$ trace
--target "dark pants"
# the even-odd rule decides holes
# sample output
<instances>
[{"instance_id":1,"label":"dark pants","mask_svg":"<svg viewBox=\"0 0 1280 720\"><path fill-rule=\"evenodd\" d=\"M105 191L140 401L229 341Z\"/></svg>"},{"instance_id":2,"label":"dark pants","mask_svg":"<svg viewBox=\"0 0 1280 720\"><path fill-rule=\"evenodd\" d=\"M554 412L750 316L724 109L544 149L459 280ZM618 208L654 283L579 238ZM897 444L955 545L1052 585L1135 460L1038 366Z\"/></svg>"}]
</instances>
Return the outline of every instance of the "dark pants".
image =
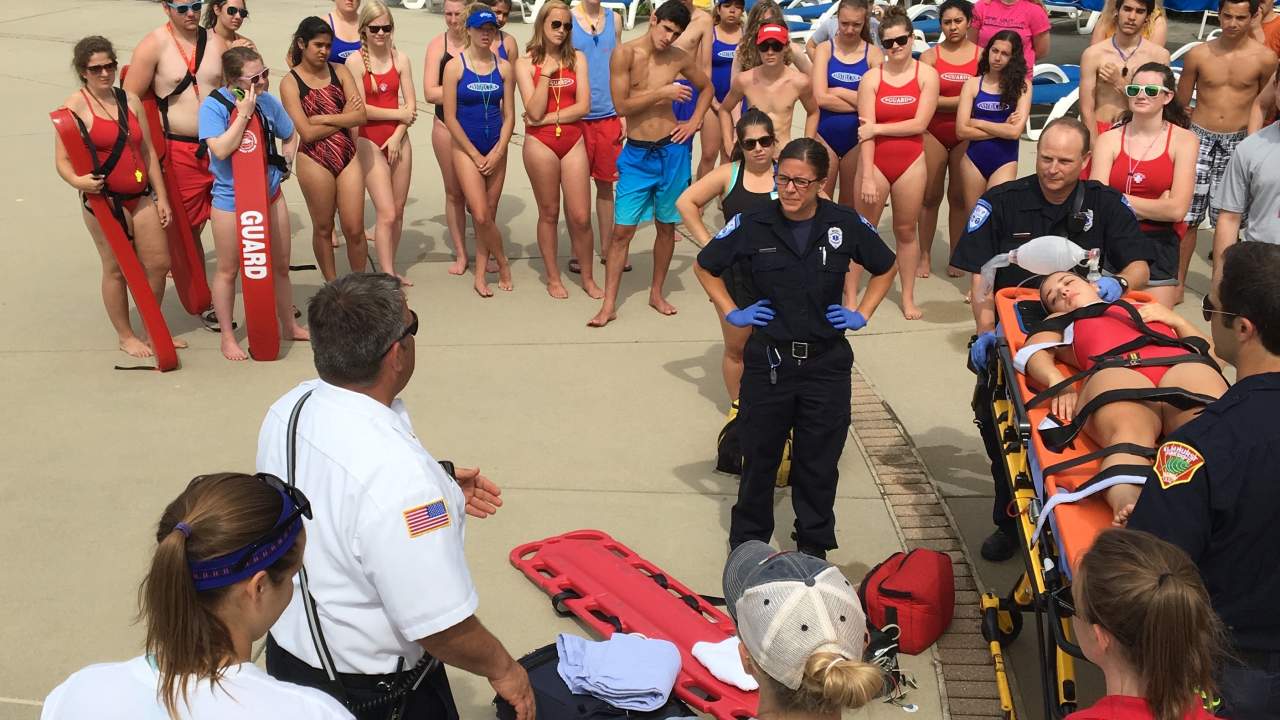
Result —
<instances>
[{"instance_id":1,"label":"dark pants","mask_svg":"<svg viewBox=\"0 0 1280 720\"><path fill-rule=\"evenodd\" d=\"M1009 513L1013 498L1004 461L1003 451L992 407L994 374L983 368L978 373L972 403L972 407L987 455L990 461L991 475L994 487L994 497L992 513L993 524L1011 533L1016 533L1016 519Z\"/></svg>"},{"instance_id":2,"label":"dark pants","mask_svg":"<svg viewBox=\"0 0 1280 720\"><path fill-rule=\"evenodd\" d=\"M1264 654L1243 653L1246 664L1231 663L1219 672L1219 690L1223 703L1217 715L1235 720L1274 720L1280 717L1280 653Z\"/></svg>"},{"instance_id":3,"label":"dark pants","mask_svg":"<svg viewBox=\"0 0 1280 720\"><path fill-rule=\"evenodd\" d=\"M737 502L732 510L730 545L735 546L753 538L769 543L774 529L773 501L776 475L789 431L794 431L790 477L798 545L826 550L836 548L834 505L838 480L838 464L850 426L852 348L842 339L818 356L805 360L792 359L788 348L782 349L781 363L776 369L776 384L771 383L768 358L771 349L756 333L746 343L740 398L740 438L744 461Z\"/></svg>"},{"instance_id":4,"label":"dark pants","mask_svg":"<svg viewBox=\"0 0 1280 720\"><path fill-rule=\"evenodd\" d=\"M322 669L315 668L279 647L268 634L266 653L267 672L276 679L322 690L347 704L358 720L387 720L403 704L403 710L397 717L401 720L458 720L459 716L450 688L443 664L438 664L406 698L361 711L359 705L384 696L384 692L378 688L379 679L388 677L338 674L345 689L346 698L341 697Z\"/></svg>"}]
</instances>

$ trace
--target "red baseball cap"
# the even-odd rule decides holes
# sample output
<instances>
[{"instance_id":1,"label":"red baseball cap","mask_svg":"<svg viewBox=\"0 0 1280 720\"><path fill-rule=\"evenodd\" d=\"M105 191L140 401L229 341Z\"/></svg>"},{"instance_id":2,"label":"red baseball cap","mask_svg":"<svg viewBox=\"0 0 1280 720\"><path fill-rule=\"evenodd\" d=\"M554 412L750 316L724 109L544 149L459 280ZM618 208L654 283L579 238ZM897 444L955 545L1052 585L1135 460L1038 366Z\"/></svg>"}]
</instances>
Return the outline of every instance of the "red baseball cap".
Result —
<instances>
[{"instance_id":1,"label":"red baseball cap","mask_svg":"<svg viewBox=\"0 0 1280 720\"><path fill-rule=\"evenodd\" d=\"M756 41L757 46L769 41L779 41L785 46L789 43L789 35L787 29L781 25L775 24L768 24L763 26L759 29Z\"/></svg>"}]
</instances>

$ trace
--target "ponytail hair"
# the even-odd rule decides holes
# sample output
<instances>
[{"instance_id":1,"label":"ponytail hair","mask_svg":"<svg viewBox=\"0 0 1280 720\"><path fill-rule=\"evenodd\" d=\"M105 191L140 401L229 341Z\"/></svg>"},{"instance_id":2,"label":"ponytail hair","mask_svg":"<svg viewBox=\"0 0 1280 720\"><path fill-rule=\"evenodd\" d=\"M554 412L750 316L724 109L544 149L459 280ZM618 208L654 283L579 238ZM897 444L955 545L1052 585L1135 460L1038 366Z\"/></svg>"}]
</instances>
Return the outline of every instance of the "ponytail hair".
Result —
<instances>
[{"instance_id":1,"label":"ponytail hair","mask_svg":"<svg viewBox=\"0 0 1280 720\"><path fill-rule=\"evenodd\" d=\"M769 136L776 137L773 122L769 115L755 107L749 107L741 116L735 127L735 143L730 157L730 162L742 162L744 158L744 153L740 145L741 141L749 127L759 126L764 127Z\"/></svg>"},{"instance_id":2,"label":"ponytail hair","mask_svg":"<svg viewBox=\"0 0 1280 720\"><path fill-rule=\"evenodd\" d=\"M756 674L768 689L777 707L787 712L828 715L847 709L858 709L868 704L882 692L885 682L884 673L880 667L858 660L850 660L835 652L816 652L807 660L799 688L792 690L765 673Z\"/></svg>"},{"instance_id":3,"label":"ponytail hair","mask_svg":"<svg viewBox=\"0 0 1280 720\"><path fill-rule=\"evenodd\" d=\"M1181 720L1199 701L1198 692L1214 693L1214 671L1225 652L1224 629L1212 607L1198 569L1184 551L1145 532L1112 528L1101 533L1081 560L1074 587L1077 614L1087 623L1096 625L1114 637L1124 659L1143 680L1147 702L1156 720Z\"/></svg>"},{"instance_id":4,"label":"ponytail hair","mask_svg":"<svg viewBox=\"0 0 1280 720\"><path fill-rule=\"evenodd\" d=\"M303 19L292 37L289 54L290 65L296 67L302 60L303 48L317 37L324 35L334 37L334 31L325 20L315 16L311 16Z\"/></svg>"},{"instance_id":5,"label":"ponytail hair","mask_svg":"<svg viewBox=\"0 0 1280 720\"><path fill-rule=\"evenodd\" d=\"M189 563L219 558L243 549L274 528L284 508L281 494L256 476L237 473L221 473L194 478L181 495L166 507L156 531L157 544L149 571L139 589L140 618L146 625L145 650L155 659L159 674L158 693L170 718L179 718L178 704L187 702L190 685L207 680L216 685L228 665L233 664L234 650L231 634L216 612L231 586L197 592ZM296 541L266 572L273 583L288 582L301 562L302 544Z\"/></svg>"},{"instance_id":6,"label":"ponytail hair","mask_svg":"<svg viewBox=\"0 0 1280 720\"><path fill-rule=\"evenodd\" d=\"M224 52L221 59L224 85L228 86L243 77L243 66L249 62L262 60L260 53L252 48L245 46L239 46L228 50Z\"/></svg>"},{"instance_id":7,"label":"ponytail hair","mask_svg":"<svg viewBox=\"0 0 1280 720\"><path fill-rule=\"evenodd\" d=\"M1139 73L1150 72L1159 73L1162 77L1161 86L1171 94L1171 99L1163 108L1162 115L1163 119L1171 124L1186 128L1190 128L1190 118L1185 107L1177 100L1176 93L1177 81L1170 67L1164 63L1156 62L1147 62L1136 69L1130 77L1131 82ZM1121 125L1132 121L1132 111L1126 109L1120 120Z\"/></svg>"},{"instance_id":8,"label":"ponytail hair","mask_svg":"<svg viewBox=\"0 0 1280 720\"><path fill-rule=\"evenodd\" d=\"M907 36L911 36L914 32L913 24L904 7L899 4L895 3L887 6L880 20L879 33L880 39L883 41L885 31L894 27L901 27L905 28Z\"/></svg>"}]
</instances>

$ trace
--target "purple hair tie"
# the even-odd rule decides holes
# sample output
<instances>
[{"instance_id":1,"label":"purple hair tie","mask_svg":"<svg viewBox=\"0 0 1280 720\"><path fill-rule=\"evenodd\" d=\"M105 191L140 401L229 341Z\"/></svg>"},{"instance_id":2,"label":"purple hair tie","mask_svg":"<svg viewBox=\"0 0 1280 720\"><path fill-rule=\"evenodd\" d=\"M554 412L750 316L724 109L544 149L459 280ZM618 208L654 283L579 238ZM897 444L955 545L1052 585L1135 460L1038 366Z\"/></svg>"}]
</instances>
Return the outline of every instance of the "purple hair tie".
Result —
<instances>
[{"instance_id":1,"label":"purple hair tie","mask_svg":"<svg viewBox=\"0 0 1280 720\"><path fill-rule=\"evenodd\" d=\"M174 529L183 534L185 538L190 538L192 532L192 528L184 522L178 522L174 527Z\"/></svg>"}]
</instances>

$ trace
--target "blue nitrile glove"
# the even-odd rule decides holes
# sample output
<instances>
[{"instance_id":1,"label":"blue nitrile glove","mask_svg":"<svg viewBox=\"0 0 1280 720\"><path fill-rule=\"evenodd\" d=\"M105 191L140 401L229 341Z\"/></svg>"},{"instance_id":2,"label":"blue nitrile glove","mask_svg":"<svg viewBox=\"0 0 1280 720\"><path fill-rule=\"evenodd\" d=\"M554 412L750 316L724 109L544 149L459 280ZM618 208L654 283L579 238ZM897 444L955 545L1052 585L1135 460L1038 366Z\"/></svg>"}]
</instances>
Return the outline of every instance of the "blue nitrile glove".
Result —
<instances>
[{"instance_id":1,"label":"blue nitrile glove","mask_svg":"<svg viewBox=\"0 0 1280 720\"><path fill-rule=\"evenodd\" d=\"M1110 303L1120 298L1124 291L1119 282L1113 277L1105 276L1097 280L1095 284L1103 301Z\"/></svg>"},{"instance_id":2,"label":"blue nitrile glove","mask_svg":"<svg viewBox=\"0 0 1280 720\"><path fill-rule=\"evenodd\" d=\"M839 330L847 330L858 331L867 325L867 319L859 312L837 304L827 306L826 317L832 326Z\"/></svg>"},{"instance_id":3,"label":"blue nitrile glove","mask_svg":"<svg viewBox=\"0 0 1280 720\"><path fill-rule=\"evenodd\" d=\"M762 299L745 308L732 310L725 317L726 321L735 327L744 328L751 326L764 327L775 317L775 311L770 307L771 301L767 299Z\"/></svg>"},{"instance_id":4,"label":"blue nitrile glove","mask_svg":"<svg viewBox=\"0 0 1280 720\"><path fill-rule=\"evenodd\" d=\"M997 337L993 331L987 331L979 334L972 343L969 349L969 359L972 367L979 370L987 366L991 350L996 345Z\"/></svg>"}]
</instances>

